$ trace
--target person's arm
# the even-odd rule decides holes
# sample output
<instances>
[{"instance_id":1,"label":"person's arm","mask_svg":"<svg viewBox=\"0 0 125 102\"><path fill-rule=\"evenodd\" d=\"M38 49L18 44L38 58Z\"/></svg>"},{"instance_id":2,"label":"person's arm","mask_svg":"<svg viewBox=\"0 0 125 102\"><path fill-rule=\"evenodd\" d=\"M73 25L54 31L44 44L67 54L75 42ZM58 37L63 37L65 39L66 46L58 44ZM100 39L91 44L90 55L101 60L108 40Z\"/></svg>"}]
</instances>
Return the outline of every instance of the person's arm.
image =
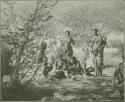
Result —
<instances>
[{"instance_id":1,"label":"person's arm","mask_svg":"<svg viewBox=\"0 0 125 102\"><path fill-rule=\"evenodd\" d=\"M108 48L108 45L106 40L105 46Z\"/></svg>"},{"instance_id":2,"label":"person's arm","mask_svg":"<svg viewBox=\"0 0 125 102\"><path fill-rule=\"evenodd\" d=\"M64 44L64 50L66 54L67 51L67 43Z\"/></svg>"},{"instance_id":3,"label":"person's arm","mask_svg":"<svg viewBox=\"0 0 125 102\"><path fill-rule=\"evenodd\" d=\"M80 62L78 60L77 62L77 66L76 64L77 68L81 68Z\"/></svg>"},{"instance_id":4,"label":"person's arm","mask_svg":"<svg viewBox=\"0 0 125 102\"><path fill-rule=\"evenodd\" d=\"M104 46L108 48L107 39L107 37L105 36L103 36L103 42Z\"/></svg>"},{"instance_id":5,"label":"person's arm","mask_svg":"<svg viewBox=\"0 0 125 102\"><path fill-rule=\"evenodd\" d=\"M47 42L45 40L44 42L44 50L46 50L47 46Z\"/></svg>"},{"instance_id":6,"label":"person's arm","mask_svg":"<svg viewBox=\"0 0 125 102\"><path fill-rule=\"evenodd\" d=\"M89 44L92 44L93 43L93 39L92 38L89 42Z\"/></svg>"},{"instance_id":7,"label":"person's arm","mask_svg":"<svg viewBox=\"0 0 125 102\"><path fill-rule=\"evenodd\" d=\"M73 38L70 38L70 41L72 41L72 44L75 45L75 42Z\"/></svg>"},{"instance_id":8,"label":"person's arm","mask_svg":"<svg viewBox=\"0 0 125 102\"><path fill-rule=\"evenodd\" d=\"M59 61L56 61L55 66L57 70L58 62Z\"/></svg>"},{"instance_id":9,"label":"person's arm","mask_svg":"<svg viewBox=\"0 0 125 102\"><path fill-rule=\"evenodd\" d=\"M108 49L107 39L105 36L105 45Z\"/></svg>"}]
</instances>

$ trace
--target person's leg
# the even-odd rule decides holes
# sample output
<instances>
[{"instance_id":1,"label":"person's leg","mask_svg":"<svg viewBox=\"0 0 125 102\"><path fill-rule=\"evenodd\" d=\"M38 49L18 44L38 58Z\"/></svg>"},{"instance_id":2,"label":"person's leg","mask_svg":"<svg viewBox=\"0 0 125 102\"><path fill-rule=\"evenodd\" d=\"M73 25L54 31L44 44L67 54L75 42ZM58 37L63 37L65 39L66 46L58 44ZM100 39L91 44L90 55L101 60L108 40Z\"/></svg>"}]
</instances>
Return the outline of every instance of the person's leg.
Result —
<instances>
[{"instance_id":1,"label":"person's leg","mask_svg":"<svg viewBox=\"0 0 125 102\"><path fill-rule=\"evenodd\" d=\"M43 71L43 77L46 78L47 78L47 74L45 68Z\"/></svg>"},{"instance_id":2,"label":"person's leg","mask_svg":"<svg viewBox=\"0 0 125 102\"><path fill-rule=\"evenodd\" d=\"M46 72L46 80L48 77L48 72Z\"/></svg>"},{"instance_id":3,"label":"person's leg","mask_svg":"<svg viewBox=\"0 0 125 102\"><path fill-rule=\"evenodd\" d=\"M98 67L96 65L95 68L96 77L98 77Z\"/></svg>"},{"instance_id":4,"label":"person's leg","mask_svg":"<svg viewBox=\"0 0 125 102\"><path fill-rule=\"evenodd\" d=\"M71 56L73 56L73 50L72 48L70 54L71 52Z\"/></svg>"},{"instance_id":5,"label":"person's leg","mask_svg":"<svg viewBox=\"0 0 125 102\"><path fill-rule=\"evenodd\" d=\"M103 63L104 59L104 49L102 49L101 58L102 64L104 64L104 61Z\"/></svg>"},{"instance_id":6,"label":"person's leg","mask_svg":"<svg viewBox=\"0 0 125 102\"><path fill-rule=\"evenodd\" d=\"M101 74L101 70L99 65L97 64L96 64L97 76L98 77L100 77Z\"/></svg>"},{"instance_id":7,"label":"person's leg","mask_svg":"<svg viewBox=\"0 0 125 102\"><path fill-rule=\"evenodd\" d=\"M103 74L103 69L101 67L101 77Z\"/></svg>"},{"instance_id":8,"label":"person's leg","mask_svg":"<svg viewBox=\"0 0 125 102\"><path fill-rule=\"evenodd\" d=\"M101 68L99 66L99 77L103 76L101 75L102 71L101 73Z\"/></svg>"},{"instance_id":9,"label":"person's leg","mask_svg":"<svg viewBox=\"0 0 125 102\"><path fill-rule=\"evenodd\" d=\"M45 79L45 72L43 70L43 76Z\"/></svg>"},{"instance_id":10,"label":"person's leg","mask_svg":"<svg viewBox=\"0 0 125 102\"><path fill-rule=\"evenodd\" d=\"M97 75L96 75L98 78L99 74L99 70L97 66L96 67L97 73L96 71Z\"/></svg>"},{"instance_id":11,"label":"person's leg","mask_svg":"<svg viewBox=\"0 0 125 102\"><path fill-rule=\"evenodd\" d=\"M64 71L66 78L69 79L70 78L69 73L68 71Z\"/></svg>"},{"instance_id":12,"label":"person's leg","mask_svg":"<svg viewBox=\"0 0 125 102\"><path fill-rule=\"evenodd\" d=\"M96 77L98 75L97 66L97 62L95 58L94 59L93 63L94 63L95 75Z\"/></svg>"}]
</instances>

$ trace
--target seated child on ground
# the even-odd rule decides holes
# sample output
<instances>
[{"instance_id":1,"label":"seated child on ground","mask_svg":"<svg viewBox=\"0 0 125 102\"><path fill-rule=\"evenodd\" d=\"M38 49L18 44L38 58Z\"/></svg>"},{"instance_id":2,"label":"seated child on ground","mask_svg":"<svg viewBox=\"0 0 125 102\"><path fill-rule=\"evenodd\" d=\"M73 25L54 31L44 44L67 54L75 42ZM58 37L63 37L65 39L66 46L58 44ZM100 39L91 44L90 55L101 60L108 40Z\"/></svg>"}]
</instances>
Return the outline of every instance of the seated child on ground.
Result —
<instances>
[{"instance_id":1,"label":"seated child on ground","mask_svg":"<svg viewBox=\"0 0 125 102\"><path fill-rule=\"evenodd\" d=\"M56 62L55 66L56 68L55 75L52 77L57 77L55 78L59 79L65 78L65 75L63 71L63 64L64 66L63 56L61 54Z\"/></svg>"}]
</instances>

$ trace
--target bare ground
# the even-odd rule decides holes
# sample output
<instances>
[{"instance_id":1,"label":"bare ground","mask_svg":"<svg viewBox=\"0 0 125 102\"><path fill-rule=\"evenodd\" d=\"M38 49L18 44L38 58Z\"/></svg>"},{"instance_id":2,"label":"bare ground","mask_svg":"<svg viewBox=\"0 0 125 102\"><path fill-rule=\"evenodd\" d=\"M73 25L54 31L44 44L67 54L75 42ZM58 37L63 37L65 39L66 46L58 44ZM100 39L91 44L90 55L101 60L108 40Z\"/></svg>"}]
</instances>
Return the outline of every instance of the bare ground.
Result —
<instances>
[{"instance_id":1,"label":"bare ground","mask_svg":"<svg viewBox=\"0 0 125 102\"><path fill-rule=\"evenodd\" d=\"M78 77L76 81L70 79L62 80L57 80L53 81L42 79L38 81L38 80L33 82L35 83L33 84L27 88L27 87L23 89L17 91L12 89L3 89L3 100L22 100L26 101L26 100L30 101L35 100L40 101L38 100L47 101L58 101L75 100L118 100L118 98L112 95L112 90L111 86L112 78L112 73L114 72L114 68L105 68L103 72L103 76L102 78L92 77L94 76L88 77L84 75L83 76L82 78Z\"/></svg>"}]
</instances>

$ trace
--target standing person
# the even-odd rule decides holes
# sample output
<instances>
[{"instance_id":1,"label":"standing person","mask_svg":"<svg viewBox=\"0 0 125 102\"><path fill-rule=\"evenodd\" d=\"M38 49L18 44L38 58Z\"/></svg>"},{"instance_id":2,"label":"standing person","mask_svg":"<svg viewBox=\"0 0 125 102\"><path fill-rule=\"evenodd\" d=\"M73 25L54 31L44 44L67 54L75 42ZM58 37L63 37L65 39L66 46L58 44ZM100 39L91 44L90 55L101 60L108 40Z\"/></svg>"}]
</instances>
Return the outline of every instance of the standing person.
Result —
<instances>
[{"instance_id":1,"label":"standing person","mask_svg":"<svg viewBox=\"0 0 125 102\"><path fill-rule=\"evenodd\" d=\"M94 64L96 76L100 76L101 75L100 71L101 73L101 69L102 63L100 53L100 48L99 47L101 42L101 38L98 33L98 29L95 28L94 31L94 36L92 40L90 41L91 51L93 53L94 57L93 62L94 60Z\"/></svg>"},{"instance_id":2,"label":"standing person","mask_svg":"<svg viewBox=\"0 0 125 102\"><path fill-rule=\"evenodd\" d=\"M40 45L40 49L39 58L39 62L43 63L41 62L43 62L43 58L45 57L46 47L47 49L47 44L45 40L46 39L42 39L42 41Z\"/></svg>"},{"instance_id":3,"label":"standing person","mask_svg":"<svg viewBox=\"0 0 125 102\"><path fill-rule=\"evenodd\" d=\"M104 36L101 36L101 44L100 42L101 52L102 53L101 56L102 63L104 66L104 48L107 47L108 47L107 40L108 39Z\"/></svg>"},{"instance_id":4,"label":"standing person","mask_svg":"<svg viewBox=\"0 0 125 102\"><path fill-rule=\"evenodd\" d=\"M73 56L73 52L72 43L74 46L75 43L73 39L70 34L70 31L66 31L67 39L68 39L66 44L65 51L67 57L72 57Z\"/></svg>"},{"instance_id":5,"label":"standing person","mask_svg":"<svg viewBox=\"0 0 125 102\"><path fill-rule=\"evenodd\" d=\"M105 45L107 44L106 39L106 38L99 35L98 30L99 29L94 29L94 34L95 34L93 38L90 43L90 44L92 48L92 52L94 56L94 62L96 74L96 76L102 76L102 72L103 62L103 57Z\"/></svg>"}]
</instances>

